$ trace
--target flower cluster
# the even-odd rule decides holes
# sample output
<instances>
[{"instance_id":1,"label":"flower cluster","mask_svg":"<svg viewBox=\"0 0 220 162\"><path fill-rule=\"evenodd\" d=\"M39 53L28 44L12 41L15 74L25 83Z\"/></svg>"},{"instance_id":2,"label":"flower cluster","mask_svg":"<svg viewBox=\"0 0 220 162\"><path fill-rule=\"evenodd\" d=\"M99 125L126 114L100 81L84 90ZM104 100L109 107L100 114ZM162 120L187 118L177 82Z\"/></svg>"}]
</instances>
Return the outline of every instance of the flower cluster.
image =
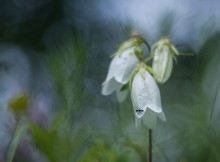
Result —
<instances>
[{"instance_id":1,"label":"flower cluster","mask_svg":"<svg viewBox=\"0 0 220 162\"><path fill-rule=\"evenodd\" d=\"M136 125L139 125L141 119L147 127L151 129L155 128L157 119L157 115L161 120L166 121L166 118L162 110L160 92L157 83L165 83L169 78L171 74L173 66L173 59L176 60L176 58L179 54L178 52L168 39L164 38L160 40L154 44L151 50L149 45L145 39L139 35L132 36L132 38L121 45L118 50L113 56L114 56L110 64L109 70L106 78L102 85L102 95L109 95L115 92L119 102L123 102L126 98L130 87L131 92L131 96L135 117ZM146 59L143 58L142 44L146 44L150 52L149 57ZM151 61L151 66L147 64Z\"/></svg>"}]
</instances>

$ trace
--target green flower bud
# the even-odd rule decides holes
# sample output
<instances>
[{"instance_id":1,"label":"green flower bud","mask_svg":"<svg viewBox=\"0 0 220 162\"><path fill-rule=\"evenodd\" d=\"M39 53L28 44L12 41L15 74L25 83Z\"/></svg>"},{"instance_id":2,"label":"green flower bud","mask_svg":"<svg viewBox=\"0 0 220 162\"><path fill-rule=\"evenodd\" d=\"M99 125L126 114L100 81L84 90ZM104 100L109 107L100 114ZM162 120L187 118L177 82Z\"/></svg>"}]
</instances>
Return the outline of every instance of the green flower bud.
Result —
<instances>
[{"instance_id":1,"label":"green flower bud","mask_svg":"<svg viewBox=\"0 0 220 162\"><path fill-rule=\"evenodd\" d=\"M153 74L155 79L158 83L162 83L166 82L169 78L171 74L173 66L173 59L176 60L176 56L180 55L179 54L178 52L168 39L164 38L163 38L154 45L152 49L153 60L152 63Z\"/></svg>"}]
</instances>

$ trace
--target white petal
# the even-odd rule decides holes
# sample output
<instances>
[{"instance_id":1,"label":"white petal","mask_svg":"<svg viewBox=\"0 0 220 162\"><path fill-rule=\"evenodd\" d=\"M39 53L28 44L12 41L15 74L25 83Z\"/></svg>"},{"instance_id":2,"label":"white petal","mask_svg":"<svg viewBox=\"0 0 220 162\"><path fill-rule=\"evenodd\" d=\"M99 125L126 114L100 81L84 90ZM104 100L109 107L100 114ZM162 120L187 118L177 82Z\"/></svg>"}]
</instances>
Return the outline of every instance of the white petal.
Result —
<instances>
[{"instance_id":1,"label":"white petal","mask_svg":"<svg viewBox=\"0 0 220 162\"><path fill-rule=\"evenodd\" d=\"M126 98L128 94L128 91L126 90L120 91L120 89L116 91L116 95L119 103L122 103Z\"/></svg>"},{"instance_id":2,"label":"white petal","mask_svg":"<svg viewBox=\"0 0 220 162\"><path fill-rule=\"evenodd\" d=\"M135 116L135 117L139 119L143 116L146 110L146 108L144 109L142 109L138 107L137 106L136 102L135 104L132 98L133 109ZM131 94L132 96L132 93ZM136 120L137 120L138 119L136 119Z\"/></svg>"},{"instance_id":3,"label":"white petal","mask_svg":"<svg viewBox=\"0 0 220 162\"><path fill-rule=\"evenodd\" d=\"M115 91L120 89L123 85L122 84L117 82L113 77L112 79L107 82L103 83L102 91L102 95L108 95L114 92Z\"/></svg>"},{"instance_id":4,"label":"white petal","mask_svg":"<svg viewBox=\"0 0 220 162\"><path fill-rule=\"evenodd\" d=\"M166 121L166 118L162 110L159 114L158 112L158 116L162 121Z\"/></svg>"},{"instance_id":5,"label":"white petal","mask_svg":"<svg viewBox=\"0 0 220 162\"><path fill-rule=\"evenodd\" d=\"M134 108L143 110L145 112L147 108L159 113L162 111L161 104L160 94L159 89L155 81L149 73L144 69L140 69L138 73L136 74L132 83L131 97L132 99L133 106Z\"/></svg>"},{"instance_id":6,"label":"white petal","mask_svg":"<svg viewBox=\"0 0 220 162\"><path fill-rule=\"evenodd\" d=\"M117 68L118 60L118 55L120 54L116 54L116 55L112 60L110 64L107 76L105 80L102 85L103 85L110 81L114 76L115 72L116 72L118 67Z\"/></svg>"},{"instance_id":7,"label":"white petal","mask_svg":"<svg viewBox=\"0 0 220 162\"><path fill-rule=\"evenodd\" d=\"M139 118L135 116L135 125L137 128L140 124L142 119Z\"/></svg>"},{"instance_id":8,"label":"white petal","mask_svg":"<svg viewBox=\"0 0 220 162\"><path fill-rule=\"evenodd\" d=\"M131 93L131 97L133 106L133 110L135 115L135 117L140 118L144 115L145 112L147 107L141 106L139 104L136 92L137 91L133 90L133 86L134 80L133 80Z\"/></svg>"},{"instance_id":9,"label":"white petal","mask_svg":"<svg viewBox=\"0 0 220 162\"><path fill-rule=\"evenodd\" d=\"M147 109L145 112L144 116L141 118L137 118L139 117L135 116L135 124L137 128L140 124L142 119L143 120L145 127L146 125L149 129L153 129L156 128L157 120L157 116L159 116L159 117L162 121L166 121L166 118L162 110L160 113L155 112L150 109Z\"/></svg>"},{"instance_id":10,"label":"white petal","mask_svg":"<svg viewBox=\"0 0 220 162\"><path fill-rule=\"evenodd\" d=\"M149 109L147 109L145 113L145 114L142 119L143 119L144 124L150 129L154 129L156 127L157 119L157 113Z\"/></svg>"},{"instance_id":11,"label":"white petal","mask_svg":"<svg viewBox=\"0 0 220 162\"><path fill-rule=\"evenodd\" d=\"M117 81L123 84L125 84L129 81L130 77L130 75L135 68L139 60L138 59L135 55L134 53L135 47L131 47L123 52L122 54L118 55L117 55L115 59L117 59L114 63L115 70L114 72L114 76Z\"/></svg>"}]
</instances>

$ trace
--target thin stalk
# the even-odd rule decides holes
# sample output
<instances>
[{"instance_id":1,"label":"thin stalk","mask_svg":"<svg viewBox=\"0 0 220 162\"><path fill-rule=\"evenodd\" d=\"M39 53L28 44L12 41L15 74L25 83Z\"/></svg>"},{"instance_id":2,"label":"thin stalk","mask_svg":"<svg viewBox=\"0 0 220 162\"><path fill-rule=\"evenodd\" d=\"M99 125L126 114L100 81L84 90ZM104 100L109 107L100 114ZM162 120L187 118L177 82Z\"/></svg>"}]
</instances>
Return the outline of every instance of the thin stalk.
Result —
<instances>
[{"instance_id":1,"label":"thin stalk","mask_svg":"<svg viewBox=\"0 0 220 162\"><path fill-rule=\"evenodd\" d=\"M151 53L151 48L147 41L145 39L144 44L147 46L149 53Z\"/></svg>"},{"instance_id":2,"label":"thin stalk","mask_svg":"<svg viewBox=\"0 0 220 162\"><path fill-rule=\"evenodd\" d=\"M148 162L152 162L152 129L149 129L148 132Z\"/></svg>"}]
</instances>

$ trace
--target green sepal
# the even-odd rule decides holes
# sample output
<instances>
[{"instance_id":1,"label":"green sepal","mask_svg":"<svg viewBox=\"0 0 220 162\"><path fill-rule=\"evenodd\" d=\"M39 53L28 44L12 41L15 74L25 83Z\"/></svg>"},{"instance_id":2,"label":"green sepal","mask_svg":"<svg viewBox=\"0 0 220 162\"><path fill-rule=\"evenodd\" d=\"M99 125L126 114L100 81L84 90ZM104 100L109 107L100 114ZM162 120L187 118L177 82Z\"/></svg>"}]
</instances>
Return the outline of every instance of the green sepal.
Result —
<instances>
[{"instance_id":1,"label":"green sepal","mask_svg":"<svg viewBox=\"0 0 220 162\"><path fill-rule=\"evenodd\" d=\"M129 89L129 83L128 83L124 85L123 85L120 90L121 91L125 91Z\"/></svg>"},{"instance_id":2,"label":"green sepal","mask_svg":"<svg viewBox=\"0 0 220 162\"><path fill-rule=\"evenodd\" d=\"M143 60L142 54L143 50L141 46L139 45L140 46L136 46L134 53L137 58L141 61Z\"/></svg>"},{"instance_id":3,"label":"green sepal","mask_svg":"<svg viewBox=\"0 0 220 162\"><path fill-rule=\"evenodd\" d=\"M143 61L146 63L154 58L154 54L153 56L152 54Z\"/></svg>"},{"instance_id":4,"label":"green sepal","mask_svg":"<svg viewBox=\"0 0 220 162\"><path fill-rule=\"evenodd\" d=\"M169 46L169 48L173 51L176 56L179 56L179 53L175 47L170 43Z\"/></svg>"},{"instance_id":5,"label":"green sepal","mask_svg":"<svg viewBox=\"0 0 220 162\"><path fill-rule=\"evenodd\" d=\"M155 74L155 73L151 67L150 66L146 66L145 70L146 69L153 77Z\"/></svg>"},{"instance_id":6,"label":"green sepal","mask_svg":"<svg viewBox=\"0 0 220 162\"><path fill-rule=\"evenodd\" d=\"M133 46L137 46L143 43L145 40L145 39L141 37L135 38L137 37L133 38L132 38L127 41L126 41L119 46L118 52L120 53L129 48Z\"/></svg>"}]
</instances>

